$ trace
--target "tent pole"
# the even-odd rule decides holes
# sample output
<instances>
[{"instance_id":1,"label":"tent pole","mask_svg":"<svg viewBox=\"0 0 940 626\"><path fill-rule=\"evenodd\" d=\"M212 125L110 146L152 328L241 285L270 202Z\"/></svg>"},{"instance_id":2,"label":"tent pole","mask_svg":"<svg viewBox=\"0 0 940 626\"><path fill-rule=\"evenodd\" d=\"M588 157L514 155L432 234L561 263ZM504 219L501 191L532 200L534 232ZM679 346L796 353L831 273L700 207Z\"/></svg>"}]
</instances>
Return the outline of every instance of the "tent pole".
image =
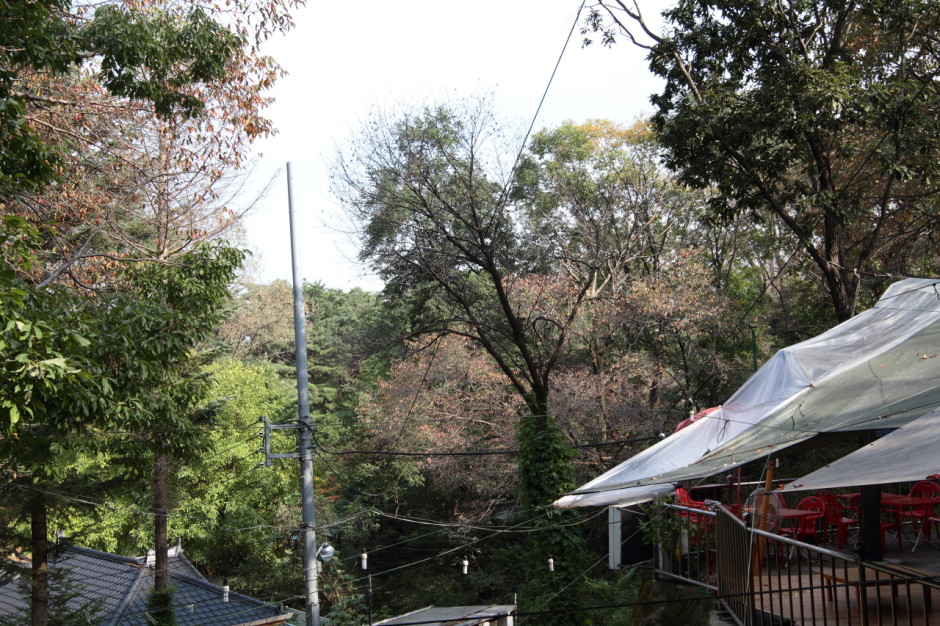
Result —
<instances>
[{"instance_id":1,"label":"tent pole","mask_svg":"<svg viewBox=\"0 0 940 626\"><path fill-rule=\"evenodd\" d=\"M767 524L767 515L770 508L770 493L773 487L774 468L775 464L773 458L769 458L765 475L764 493L760 496L759 509L758 526L759 530L765 531ZM758 549L756 552L757 562L754 568L758 570L763 559L766 546L766 539L761 535L758 540Z\"/></svg>"}]
</instances>

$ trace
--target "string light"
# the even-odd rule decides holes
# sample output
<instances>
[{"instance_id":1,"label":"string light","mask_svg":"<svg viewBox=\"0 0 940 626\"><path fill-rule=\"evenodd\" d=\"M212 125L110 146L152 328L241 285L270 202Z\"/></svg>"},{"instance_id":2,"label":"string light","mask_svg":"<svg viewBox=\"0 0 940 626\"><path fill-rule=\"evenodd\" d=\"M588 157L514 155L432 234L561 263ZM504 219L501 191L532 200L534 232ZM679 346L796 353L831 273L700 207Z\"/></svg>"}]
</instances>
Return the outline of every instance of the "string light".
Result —
<instances>
[{"instance_id":1,"label":"string light","mask_svg":"<svg viewBox=\"0 0 940 626\"><path fill-rule=\"evenodd\" d=\"M462 560L462 572L465 576L468 572L468 568L469 562L466 557Z\"/></svg>"},{"instance_id":2,"label":"string light","mask_svg":"<svg viewBox=\"0 0 940 626\"><path fill-rule=\"evenodd\" d=\"M367 570L368 568L368 556L366 552L361 553L361 569L363 570Z\"/></svg>"},{"instance_id":3,"label":"string light","mask_svg":"<svg viewBox=\"0 0 940 626\"><path fill-rule=\"evenodd\" d=\"M548 567L550 572L554 572L555 571L554 560L553 558L549 557L548 562Z\"/></svg>"}]
</instances>

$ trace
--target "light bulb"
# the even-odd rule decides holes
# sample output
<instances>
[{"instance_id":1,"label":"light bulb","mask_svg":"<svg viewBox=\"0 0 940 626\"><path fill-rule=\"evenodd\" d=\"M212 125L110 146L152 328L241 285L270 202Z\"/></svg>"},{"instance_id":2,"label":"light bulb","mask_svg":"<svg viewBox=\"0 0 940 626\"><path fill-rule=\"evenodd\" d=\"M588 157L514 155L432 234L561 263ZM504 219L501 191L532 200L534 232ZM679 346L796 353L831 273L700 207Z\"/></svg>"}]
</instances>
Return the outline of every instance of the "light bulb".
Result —
<instances>
[{"instance_id":1,"label":"light bulb","mask_svg":"<svg viewBox=\"0 0 940 626\"><path fill-rule=\"evenodd\" d=\"M361 569L363 570L367 570L367 562L368 556L366 552L361 553Z\"/></svg>"},{"instance_id":2,"label":"light bulb","mask_svg":"<svg viewBox=\"0 0 940 626\"><path fill-rule=\"evenodd\" d=\"M550 557L548 560L548 565L550 573L555 571L553 558Z\"/></svg>"},{"instance_id":3,"label":"light bulb","mask_svg":"<svg viewBox=\"0 0 940 626\"><path fill-rule=\"evenodd\" d=\"M328 543L324 541L321 545L317 552L317 556L325 563L330 562L333 557L335 552L335 548Z\"/></svg>"},{"instance_id":4,"label":"light bulb","mask_svg":"<svg viewBox=\"0 0 940 626\"><path fill-rule=\"evenodd\" d=\"M462 561L462 570L464 575L466 575L468 571L468 567L469 563L467 559L465 557Z\"/></svg>"}]
</instances>

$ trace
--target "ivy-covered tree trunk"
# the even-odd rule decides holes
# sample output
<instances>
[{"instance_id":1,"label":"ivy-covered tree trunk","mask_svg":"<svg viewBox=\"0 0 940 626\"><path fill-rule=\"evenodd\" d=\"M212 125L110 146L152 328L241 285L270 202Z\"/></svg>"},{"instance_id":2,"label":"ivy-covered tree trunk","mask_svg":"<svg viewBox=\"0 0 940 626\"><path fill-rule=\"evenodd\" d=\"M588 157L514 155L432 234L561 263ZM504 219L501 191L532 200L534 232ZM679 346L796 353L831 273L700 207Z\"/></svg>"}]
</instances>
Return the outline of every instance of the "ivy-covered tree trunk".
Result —
<instances>
[{"instance_id":1,"label":"ivy-covered tree trunk","mask_svg":"<svg viewBox=\"0 0 940 626\"><path fill-rule=\"evenodd\" d=\"M42 495L37 493L33 499L31 519L32 578L30 605L32 626L46 626L49 620L48 601L48 530L46 504Z\"/></svg>"},{"instance_id":2,"label":"ivy-covered tree trunk","mask_svg":"<svg viewBox=\"0 0 940 626\"><path fill-rule=\"evenodd\" d=\"M559 610L577 605L585 544L578 525L568 523L574 515L571 511L552 507L552 502L562 494L574 488L574 453L554 419L549 415L547 398L530 395L527 399L527 407L532 414L521 417L518 429L519 455L519 480L523 505L532 525L540 529L533 534L532 558L527 565L529 570L519 599L521 611L546 611ZM576 613L559 612L538 617L539 623L561 625L579 623ZM549 558L553 561L554 571L549 570Z\"/></svg>"},{"instance_id":3,"label":"ivy-covered tree trunk","mask_svg":"<svg viewBox=\"0 0 940 626\"><path fill-rule=\"evenodd\" d=\"M573 452L555 421L548 413L547 401L540 399L534 399L530 397L526 407L531 411L531 415L523 416L519 423L519 441L520 453L519 466L522 501L529 512L535 513L549 505L562 494L574 488Z\"/></svg>"},{"instance_id":4,"label":"ivy-covered tree trunk","mask_svg":"<svg viewBox=\"0 0 940 626\"><path fill-rule=\"evenodd\" d=\"M147 615L149 623L155 626L176 626L175 613L173 606L173 602L174 586L169 586L162 589L153 589L148 599L148 610Z\"/></svg>"}]
</instances>

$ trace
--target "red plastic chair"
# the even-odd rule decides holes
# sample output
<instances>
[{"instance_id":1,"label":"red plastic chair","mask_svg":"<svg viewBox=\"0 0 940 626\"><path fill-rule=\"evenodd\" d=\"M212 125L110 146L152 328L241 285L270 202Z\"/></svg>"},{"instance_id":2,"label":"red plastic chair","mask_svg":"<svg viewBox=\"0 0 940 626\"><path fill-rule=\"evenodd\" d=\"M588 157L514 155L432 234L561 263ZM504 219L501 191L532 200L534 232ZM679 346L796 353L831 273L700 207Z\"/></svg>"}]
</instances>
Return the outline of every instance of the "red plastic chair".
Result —
<instances>
[{"instance_id":1,"label":"red plastic chair","mask_svg":"<svg viewBox=\"0 0 940 626\"><path fill-rule=\"evenodd\" d=\"M843 508L837 497L829 491L819 491L817 497L821 499L825 506L825 513L824 515L827 533L832 528L836 528L836 542L838 547L841 548L847 543L848 530L850 526L854 526L858 524L858 519L843 516Z\"/></svg>"},{"instance_id":2,"label":"red plastic chair","mask_svg":"<svg viewBox=\"0 0 940 626\"><path fill-rule=\"evenodd\" d=\"M799 518L798 523L795 528L781 528L781 534L793 537L799 541L818 543L819 539L823 535L823 531L820 527L820 522L825 516L826 506L824 502L821 498L814 496L809 496L802 499L797 505L796 509L807 511L815 511L817 515L811 515Z\"/></svg>"},{"instance_id":3,"label":"red plastic chair","mask_svg":"<svg viewBox=\"0 0 940 626\"><path fill-rule=\"evenodd\" d=\"M684 507L705 510L709 509L704 501L696 501L692 499L690 493L684 488L676 488L675 495L675 504ZM712 521L712 517L698 514L686 511L681 511L681 516L688 519L695 525L705 529L710 528Z\"/></svg>"},{"instance_id":4,"label":"red plastic chair","mask_svg":"<svg viewBox=\"0 0 940 626\"><path fill-rule=\"evenodd\" d=\"M936 524L940 524L940 517L932 515L927 517L926 523L928 524L927 529L929 535L929 530L932 526ZM940 531L938 531L938 537L940 537Z\"/></svg>"},{"instance_id":5,"label":"red plastic chair","mask_svg":"<svg viewBox=\"0 0 940 626\"><path fill-rule=\"evenodd\" d=\"M680 487L676 489L675 494L676 504L690 508L695 508L706 509L707 507L705 503L701 501L694 501L687 489Z\"/></svg>"},{"instance_id":6,"label":"red plastic chair","mask_svg":"<svg viewBox=\"0 0 940 626\"><path fill-rule=\"evenodd\" d=\"M925 532L925 539L929 542L931 524L930 519L934 513L935 504L929 504L917 505L908 510L900 511L902 517L911 519L914 526L917 530L918 538L922 532ZM915 483L908 494L912 497L927 498L940 502L940 485L932 481L926 480Z\"/></svg>"}]
</instances>

